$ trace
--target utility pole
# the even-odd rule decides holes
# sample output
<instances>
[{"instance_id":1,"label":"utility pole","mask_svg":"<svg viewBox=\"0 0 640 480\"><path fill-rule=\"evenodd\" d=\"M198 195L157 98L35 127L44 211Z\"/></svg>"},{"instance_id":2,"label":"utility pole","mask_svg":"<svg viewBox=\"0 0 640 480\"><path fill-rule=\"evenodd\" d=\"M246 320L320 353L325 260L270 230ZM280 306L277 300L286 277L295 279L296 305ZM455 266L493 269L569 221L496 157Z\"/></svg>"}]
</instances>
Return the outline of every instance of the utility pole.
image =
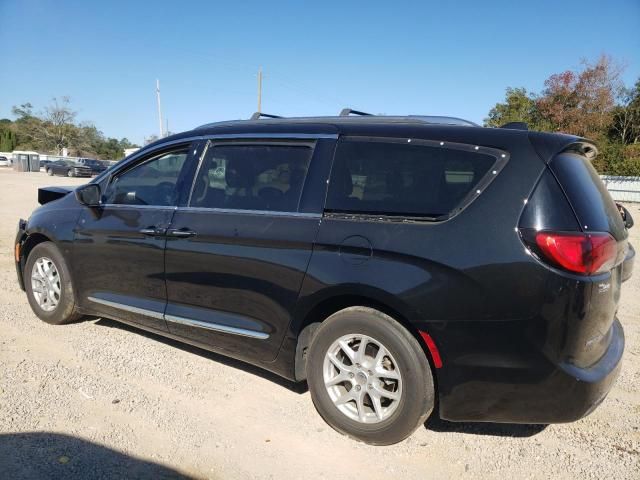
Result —
<instances>
[{"instance_id":1,"label":"utility pole","mask_svg":"<svg viewBox=\"0 0 640 480\"><path fill-rule=\"evenodd\" d=\"M262 112L261 107L262 87L262 67L259 67L258 76L258 91L257 110L258 112Z\"/></svg>"},{"instance_id":2,"label":"utility pole","mask_svg":"<svg viewBox=\"0 0 640 480\"><path fill-rule=\"evenodd\" d=\"M160 86L158 78L156 81L156 90L157 102L159 121L159 126L160 138L164 138L163 130L163 126L161 109L160 90Z\"/></svg>"}]
</instances>

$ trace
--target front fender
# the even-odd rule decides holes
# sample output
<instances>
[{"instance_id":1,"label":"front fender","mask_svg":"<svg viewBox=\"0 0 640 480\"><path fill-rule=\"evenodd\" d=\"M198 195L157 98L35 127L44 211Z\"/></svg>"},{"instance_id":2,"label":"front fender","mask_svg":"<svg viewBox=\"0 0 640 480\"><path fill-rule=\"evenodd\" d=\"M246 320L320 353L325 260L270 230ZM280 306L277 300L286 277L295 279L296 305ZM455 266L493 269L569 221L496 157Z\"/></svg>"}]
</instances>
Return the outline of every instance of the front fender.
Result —
<instances>
[{"instance_id":1,"label":"front fender","mask_svg":"<svg viewBox=\"0 0 640 480\"><path fill-rule=\"evenodd\" d=\"M59 200L49 203L35 210L27 221L21 219L19 223L15 241L16 250L15 261L19 284L21 289L25 289L23 274L27 258L32 248L43 241L53 241L60 250L67 263L71 267L72 257L71 253L75 234L75 228L80 216L82 208L77 202L73 196L67 196Z\"/></svg>"}]
</instances>

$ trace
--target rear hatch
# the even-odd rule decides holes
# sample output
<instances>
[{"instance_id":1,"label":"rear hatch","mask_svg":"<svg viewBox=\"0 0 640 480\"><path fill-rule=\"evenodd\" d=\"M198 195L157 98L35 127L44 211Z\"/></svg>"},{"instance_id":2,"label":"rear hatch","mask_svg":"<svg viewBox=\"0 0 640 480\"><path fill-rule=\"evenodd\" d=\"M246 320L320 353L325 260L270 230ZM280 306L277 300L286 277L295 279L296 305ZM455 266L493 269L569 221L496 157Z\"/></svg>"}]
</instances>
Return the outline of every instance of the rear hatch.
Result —
<instances>
[{"instance_id":1,"label":"rear hatch","mask_svg":"<svg viewBox=\"0 0 640 480\"><path fill-rule=\"evenodd\" d=\"M610 343L619 300L623 273L623 264L629 253L628 233L620 211L592 165L587 153L592 157L595 152L593 145L587 150L571 146L550 157L547 171L533 194L521 220L520 229L522 238L535 256L551 267L556 274L550 277L548 290L551 308L546 309L547 316L562 316L549 326L556 330L558 338L554 350L559 360L567 361L581 368L589 367L603 357Z\"/></svg>"}]
</instances>

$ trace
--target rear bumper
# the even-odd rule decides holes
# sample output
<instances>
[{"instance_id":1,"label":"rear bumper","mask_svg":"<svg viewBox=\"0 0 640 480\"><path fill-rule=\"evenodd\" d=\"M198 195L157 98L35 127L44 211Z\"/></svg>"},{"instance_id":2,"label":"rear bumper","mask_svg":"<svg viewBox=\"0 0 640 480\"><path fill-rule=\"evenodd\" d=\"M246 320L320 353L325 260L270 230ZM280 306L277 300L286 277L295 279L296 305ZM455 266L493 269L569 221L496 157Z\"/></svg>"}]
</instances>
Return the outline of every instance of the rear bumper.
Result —
<instances>
[{"instance_id":1,"label":"rear bumper","mask_svg":"<svg viewBox=\"0 0 640 480\"><path fill-rule=\"evenodd\" d=\"M495 365L491 368L478 366L462 368L458 367L452 372L438 371L440 390L440 417L452 421L479 421L509 423L537 423L542 424L572 422L590 414L605 398L619 374L625 341L623 329L617 318L612 325L611 340L605 355L595 364L587 368L579 368L568 363L554 364L541 354L526 364L507 364ZM454 376L454 386L449 378L440 378L441 375Z\"/></svg>"},{"instance_id":2,"label":"rear bumper","mask_svg":"<svg viewBox=\"0 0 640 480\"><path fill-rule=\"evenodd\" d=\"M622 266L622 272L621 279L623 283L632 276L633 272L634 265L636 253L635 250L631 244L629 244L629 248L626 256Z\"/></svg>"}]
</instances>

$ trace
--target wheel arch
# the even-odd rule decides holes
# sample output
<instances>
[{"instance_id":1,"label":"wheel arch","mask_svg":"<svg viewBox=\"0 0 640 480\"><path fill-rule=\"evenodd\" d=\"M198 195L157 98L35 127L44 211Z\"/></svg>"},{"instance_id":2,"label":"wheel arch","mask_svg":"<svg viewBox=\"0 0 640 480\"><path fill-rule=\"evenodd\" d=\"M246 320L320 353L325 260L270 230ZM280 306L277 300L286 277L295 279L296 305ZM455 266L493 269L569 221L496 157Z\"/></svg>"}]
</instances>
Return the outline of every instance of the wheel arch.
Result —
<instances>
[{"instance_id":1,"label":"wheel arch","mask_svg":"<svg viewBox=\"0 0 640 480\"><path fill-rule=\"evenodd\" d=\"M19 249L19 255L16 265L18 269L18 276L19 284L22 290L25 290L24 277L24 270L28 256L35 246L41 243L52 240L47 235L37 232L29 234L25 234L19 241L20 248Z\"/></svg>"},{"instance_id":2,"label":"wheel arch","mask_svg":"<svg viewBox=\"0 0 640 480\"><path fill-rule=\"evenodd\" d=\"M416 326L409 320L410 314L409 309L404 309L400 306L393 306L381 299L385 296L377 295L342 293L342 294L329 296L317 302L304 314L297 330L295 357L295 377L297 381L306 380L306 370L307 352L319 325L332 315L347 308L357 306L375 309L389 316L400 323L419 343L430 366L434 382L434 386L437 392L436 360L425 340Z\"/></svg>"}]
</instances>

